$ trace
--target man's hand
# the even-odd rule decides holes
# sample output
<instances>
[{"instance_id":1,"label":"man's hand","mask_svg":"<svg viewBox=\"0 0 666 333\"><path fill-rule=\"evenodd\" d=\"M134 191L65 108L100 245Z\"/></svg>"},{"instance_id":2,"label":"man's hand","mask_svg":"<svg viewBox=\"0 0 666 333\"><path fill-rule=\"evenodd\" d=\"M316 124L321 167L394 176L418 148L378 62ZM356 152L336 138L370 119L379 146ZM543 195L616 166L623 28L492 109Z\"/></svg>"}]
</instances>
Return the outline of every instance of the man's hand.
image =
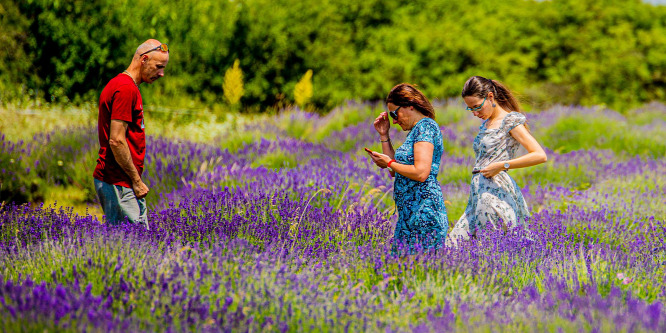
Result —
<instances>
[{"instance_id":1,"label":"man's hand","mask_svg":"<svg viewBox=\"0 0 666 333\"><path fill-rule=\"evenodd\" d=\"M140 199L146 197L149 191L149 189L145 183L140 179L137 181L132 183L133 190L137 199Z\"/></svg>"}]
</instances>

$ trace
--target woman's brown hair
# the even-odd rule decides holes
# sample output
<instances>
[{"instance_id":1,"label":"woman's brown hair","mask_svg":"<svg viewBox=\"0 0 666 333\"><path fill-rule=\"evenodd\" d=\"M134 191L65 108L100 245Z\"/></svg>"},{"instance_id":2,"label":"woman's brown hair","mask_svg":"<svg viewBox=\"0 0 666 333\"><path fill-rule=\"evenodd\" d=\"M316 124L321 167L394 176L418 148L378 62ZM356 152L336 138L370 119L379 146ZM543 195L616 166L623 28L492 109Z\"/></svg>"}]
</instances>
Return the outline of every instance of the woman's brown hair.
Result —
<instances>
[{"instance_id":1,"label":"woman's brown hair","mask_svg":"<svg viewBox=\"0 0 666 333\"><path fill-rule=\"evenodd\" d=\"M386 98L386 104L390 103L397 106L406 107L412 106L425 116L435 120L435 113L432 105L422 92L418 90L415 86L407 83L402 83L393 87Z\"/></svg>"},{"instance_id":2,"label":"woman's brown hair","mask_svg":"<svg viewBox=\"0 0 666 333\"><path fill-rule=\"evenodd\" d=\"M470 96L474 96L480 98L484 98L488 96L488 93L493 92L496 101L505 110L523 113L521 110L520 105L517 99L508 88L498 81L479 76L472 76L465 83L461 94L463 98ZM525 123L525 127L529 130L527 123Z\"/></svg>"}]
</instances>

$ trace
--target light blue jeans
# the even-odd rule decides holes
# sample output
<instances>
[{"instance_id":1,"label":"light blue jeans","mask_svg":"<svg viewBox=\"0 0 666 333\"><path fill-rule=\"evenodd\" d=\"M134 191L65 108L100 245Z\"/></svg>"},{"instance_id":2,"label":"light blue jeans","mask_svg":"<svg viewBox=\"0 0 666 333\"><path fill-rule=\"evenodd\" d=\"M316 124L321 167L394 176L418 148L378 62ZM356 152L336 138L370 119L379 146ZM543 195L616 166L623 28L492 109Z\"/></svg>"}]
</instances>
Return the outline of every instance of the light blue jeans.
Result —
<instances>
[{"instance_id":1,"label":"light blue jeans","mask_svg":"<svg viewBox=\"0 0 666 333\"><path fill-rule=\"evenodd\" d=\"M107 223L112 225L116 225L123 221L127 218L130 223L143 225L149 230L145 198L137 199L134 193L133 189L124 187L119 185L112 185L94 178L94 185L104 213Z\"/></svg>"}]
</instances>

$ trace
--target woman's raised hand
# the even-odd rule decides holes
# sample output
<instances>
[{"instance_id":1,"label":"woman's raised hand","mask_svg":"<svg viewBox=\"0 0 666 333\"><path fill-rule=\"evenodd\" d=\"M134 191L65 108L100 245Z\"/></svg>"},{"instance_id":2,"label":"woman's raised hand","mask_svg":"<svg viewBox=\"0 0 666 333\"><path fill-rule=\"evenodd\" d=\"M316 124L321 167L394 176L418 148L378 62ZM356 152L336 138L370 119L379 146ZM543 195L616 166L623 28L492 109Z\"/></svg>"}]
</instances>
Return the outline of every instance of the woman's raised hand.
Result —
<instances>
[{"instance_id":1,"label":"woman's raised hand","mask_svg":"<svg viewBox=\"0 0 666 333\"><path fill-rule=\"evenodd\" d=\"M380 135L381 136L388 136L389 129L390 127L390 123L388 117L388 113L386 112L382 112L374 121L374 126L376 130Z\"/></svg>"}]
</instances>

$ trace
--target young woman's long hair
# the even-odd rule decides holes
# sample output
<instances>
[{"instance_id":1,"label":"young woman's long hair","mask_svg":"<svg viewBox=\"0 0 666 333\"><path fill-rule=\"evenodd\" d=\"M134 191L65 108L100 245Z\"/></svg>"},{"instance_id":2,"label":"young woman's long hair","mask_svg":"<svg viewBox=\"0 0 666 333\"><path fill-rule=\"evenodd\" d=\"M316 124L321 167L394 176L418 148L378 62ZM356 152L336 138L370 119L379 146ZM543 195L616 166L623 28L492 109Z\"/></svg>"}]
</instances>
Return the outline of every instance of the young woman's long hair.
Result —
<instances>
[{"instance_id":1,"label":"young woman's long hair","mask_svg":"<svg viewBox=\"0 0 666 333\"><path fill-rule=\"evenodd\" d=\"M483 98L487 97L489 92L493 92L495 100L502 108L508 111L513 111L523 113L521 109L519 101L517 99L508 88L498 81L493 80L480 76L472 76L465 83L461 94L463 98L470 96L474 96L479 98ZM529 129L526 122L525 126Z\"/></svg>"},{"instance_id":2,"label":"young woman's long hair","mask_svg":"<svg viewBox=\"0 0 666 333\"><path fill-rule=\"evenodd\" d=\"M422 92L418 90L415 86L407 83L402 83L393 87L386 98L386 104L391 103L397 106L406 107L412 106L425 116L435 120L435 113L434 108L432 105Z\"/></svg>"}]
</instances>

